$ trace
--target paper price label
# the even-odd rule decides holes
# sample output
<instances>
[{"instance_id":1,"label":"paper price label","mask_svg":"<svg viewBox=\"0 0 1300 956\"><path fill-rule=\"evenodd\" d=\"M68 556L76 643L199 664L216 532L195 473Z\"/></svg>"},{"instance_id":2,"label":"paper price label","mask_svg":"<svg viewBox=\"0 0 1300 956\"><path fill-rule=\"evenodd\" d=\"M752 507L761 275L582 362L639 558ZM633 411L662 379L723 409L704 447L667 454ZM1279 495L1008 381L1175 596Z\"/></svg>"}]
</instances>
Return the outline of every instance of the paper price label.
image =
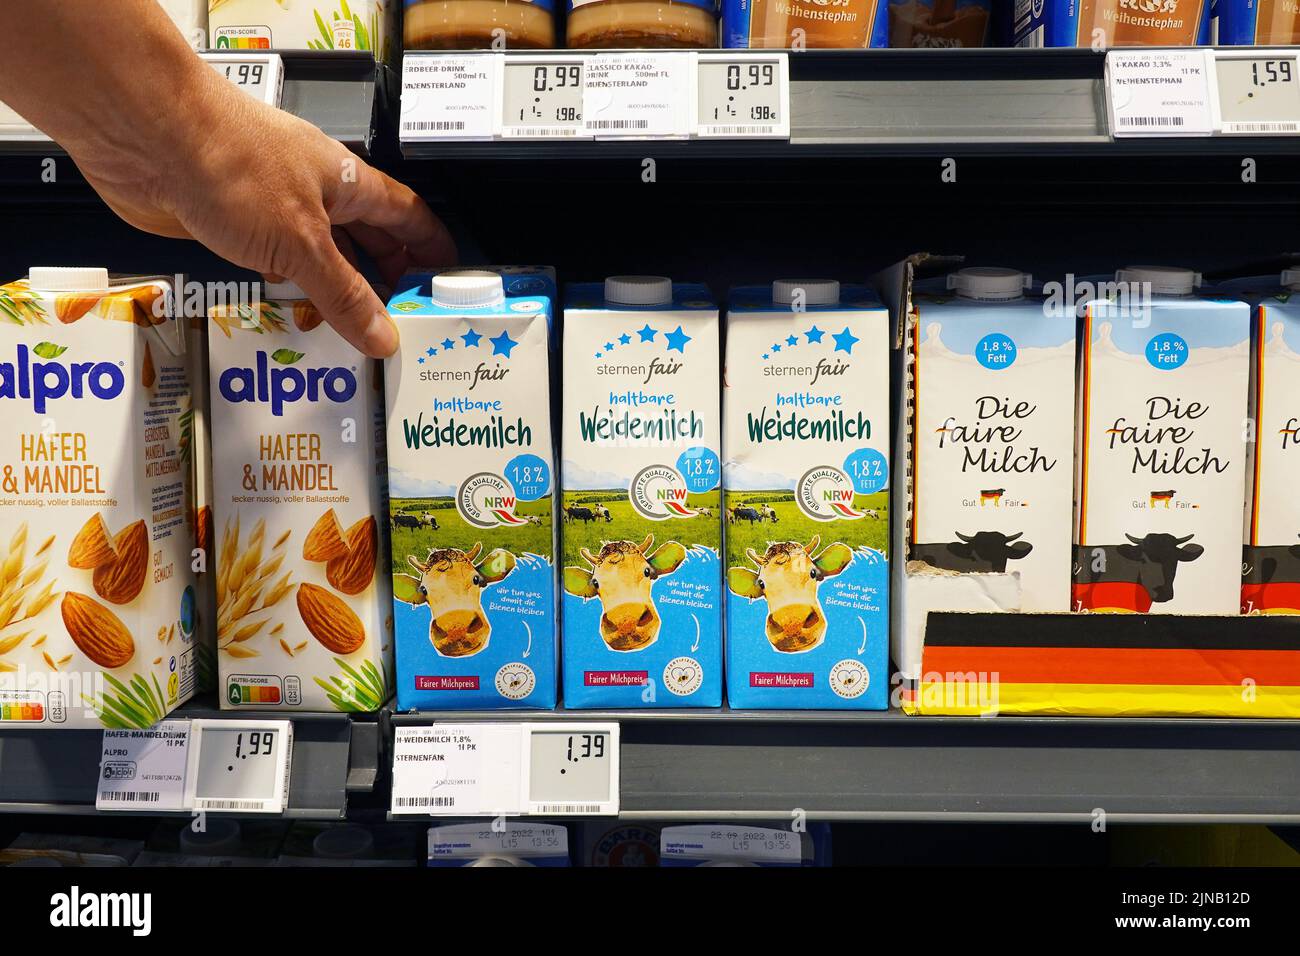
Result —
<instances>
[{"instance_id":1,"label":"paper price label","mask_svg":"<svg viewBox=\"0 0 1300 956\"><path fill-rule=\"evenodd\" d=\"M509 139L534 138L578 138L583 136L583 97L585 64L583 59L559 56L529 56L509 56L504 59L501 89L500 136Z\"/></svg>"},{"instance_id":2,"label":"paper price label","mask_svg":"<svg viewBox=\"0 0 1300 956\"><path fill-rule=\"evenodd\" d=\"M587 57L583 103L584 133L600 138L663 139L686 138L689 134L689 93L691 82L692 54L685 52L646 52L595 54Z\"/></svg>"},{"instance_id":3,"label":"paper price label","mask_svg":"<svg viewBox=\"0 0 1300 956\"><path fill-rule=\"evenodd\" d=\"M787 54L725 54L699 53L697 57L693 128L697 136L719 138L767 138L788 139L790 135L788 60Z\"/></svg>"},{"instance_id":4,"label":"paper price label","mask_svg":"<svg viewBox=\"0 0 1300 956\"><path fill-rule=\"evenodd\" d=\"M185 810L185 788L190 742L190 721L181 719L163 720L152 728L141 730L104 730L96 799L96 809L102 811L145 810L153 812Z\"/></svg>"},{"instance_id":5,"label":"paper price label","mask_svg":"<svg viewBox=\"0 0 1300 956\"><path fill-rule=\"evenodd\" d=\"M283 85L283 62L279 54L245 54L207 53L201 55L216 71L236 86L258 99L276 107L281 105Z\"/></svg>"},{"instance_id":6,"label":"paper price label","mask_svg":"<svg viewBox=\"0 0 1300 956\"><path fill-rule=\"evenodd\" d=\"M482 53L478 54L408 54L403 60L400 137L403 142L417 142L447 140L489 140L493 139L497 110L496 92L503 59L500 54Z\"/></svg>"},{"instance_id":7,"label":"paper price label","mask_svg":"<svg viewBox=\"0 0 1300 956\"><path fill-rule=\"evenodd\" d=\"M1144 49L1131 51L1111 51L1106 54L1105 66L1111 134L1115 137L1161 136L1208 136L1213 130L1210 82L1206 51L1177 49Z\"/></svg>"}]
</instances>

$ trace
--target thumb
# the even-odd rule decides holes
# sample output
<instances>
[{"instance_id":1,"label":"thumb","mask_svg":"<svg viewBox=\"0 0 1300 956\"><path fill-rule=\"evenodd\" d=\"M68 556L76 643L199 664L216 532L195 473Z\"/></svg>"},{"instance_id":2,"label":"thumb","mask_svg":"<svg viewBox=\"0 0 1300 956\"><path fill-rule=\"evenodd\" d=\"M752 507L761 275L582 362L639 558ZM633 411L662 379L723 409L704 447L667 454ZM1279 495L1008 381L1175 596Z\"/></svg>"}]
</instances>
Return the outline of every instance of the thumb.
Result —
<instances>
[{"instance_id":1,"label":"thumb","mask_svg":"<svg viewBox=\"0 0 1300 956\"><path fill-rule=\"evenodd\" d=\"M334 330L365 355L376 358L386 358L397 350L399 339L397 329L379 298L365 279L340 251L329 231L325 230L317 240L308 239L296 267L285 270L287 278L299 286Z\"/></svg>"}]
</instances>

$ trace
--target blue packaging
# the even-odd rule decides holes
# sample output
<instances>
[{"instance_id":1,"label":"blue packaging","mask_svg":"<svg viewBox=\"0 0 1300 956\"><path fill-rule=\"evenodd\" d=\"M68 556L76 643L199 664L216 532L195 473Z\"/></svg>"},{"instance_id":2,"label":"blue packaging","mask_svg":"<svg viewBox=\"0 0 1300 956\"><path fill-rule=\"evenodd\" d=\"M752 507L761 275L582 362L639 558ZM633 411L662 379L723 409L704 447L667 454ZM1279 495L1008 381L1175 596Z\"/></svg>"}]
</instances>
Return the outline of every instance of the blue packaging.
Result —
<instances>
[{"instance_id":1,"label":"blue packaging","mask_svg":"<svg viewBox=\"0 0 1300 956\"><path fill-rule=\"evenodd\" d=\"M1300 9L1292 2L1279 2L1275 0L1216 0L1215 11L1218 26L1216 42L1223 45L1291 45L1300 42Z\"/></svg>"}]
</instances>

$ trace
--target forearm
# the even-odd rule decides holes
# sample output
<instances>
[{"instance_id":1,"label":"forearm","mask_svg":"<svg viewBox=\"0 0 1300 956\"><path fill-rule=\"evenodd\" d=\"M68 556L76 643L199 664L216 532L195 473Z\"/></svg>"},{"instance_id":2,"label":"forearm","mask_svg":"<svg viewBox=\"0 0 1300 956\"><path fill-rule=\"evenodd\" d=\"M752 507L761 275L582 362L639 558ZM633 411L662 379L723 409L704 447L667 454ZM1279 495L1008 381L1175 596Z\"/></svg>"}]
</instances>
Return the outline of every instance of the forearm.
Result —
<instances>
[{"instance_id":1,"label":"forearm","mask_svg":"<svg viewBox=\"0 0 1300 956\"><path fill-rule=\"evenodd\" d=\"M0 0L0 36L15 38L0 59L0 98L74 156L92 157L107 170L120 167L125 175L141 156L159 156L158 150L181 148L181 140L212 131L199 126L210 118L200 115L219 77L201 62L156 0ZM183 112L174 108L177 103L187 104Z\"/></svg>"}]
</instances>

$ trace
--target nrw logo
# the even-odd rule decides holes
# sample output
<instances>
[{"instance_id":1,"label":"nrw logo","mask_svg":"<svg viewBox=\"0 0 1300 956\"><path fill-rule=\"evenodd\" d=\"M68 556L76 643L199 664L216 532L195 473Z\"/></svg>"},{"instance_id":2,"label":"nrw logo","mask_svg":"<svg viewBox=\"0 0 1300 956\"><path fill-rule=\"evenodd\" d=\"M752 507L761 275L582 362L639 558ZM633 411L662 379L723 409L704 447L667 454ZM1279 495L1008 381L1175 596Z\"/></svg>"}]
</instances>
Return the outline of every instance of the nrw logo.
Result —
<instances>
[{"instance_id":1,"label":"nrw logo","mask_svg":"<svg viewBox=\"0 0 1300 956\"><path fill-rule=\"evenodd\" d=\"M69 395L76 400L88 395L103 400L111 400L122 394L126 379L121 367L112 362L75 362L65 364L56 360L67 351L67 347L43 341L31 349L22 344L18 345L15 361L0 363L0 398L32 400L35 413L44 414L49 400L60 399Z\"/></svg>"},{"instance_id":2,"label":"nrw logo","mask_svg":"<svg viewBox=\"0 0 1300 956\"><path fill-rule=\"evenodd\" d=\"M289 349L279 349L269 355L265 352L258 351L254 368L231 368L223 371L219 379L219 391L224 399L233 404L251 402L270 403L273 416L282 417L285 405L305 399L311 402L320 401L322 397L336 403L345 403L353 398L357 389L355 370L341 367L299 368L293 367L306 356ZM273 361L280 367L270 367Z\"/></svg>"},{"instance_id":3,"label":"nrw logo","mask_svg":"<svg viewBox=\"0 0 1300 956\"><path fill-rule=\"evenodd\" d=\"M67 893L56 893L51 898L50 925L57 928L130 928L136 937L151 935L152 893L109 893L83 892L74 884Z\"/></svg>"}]
</instances>

